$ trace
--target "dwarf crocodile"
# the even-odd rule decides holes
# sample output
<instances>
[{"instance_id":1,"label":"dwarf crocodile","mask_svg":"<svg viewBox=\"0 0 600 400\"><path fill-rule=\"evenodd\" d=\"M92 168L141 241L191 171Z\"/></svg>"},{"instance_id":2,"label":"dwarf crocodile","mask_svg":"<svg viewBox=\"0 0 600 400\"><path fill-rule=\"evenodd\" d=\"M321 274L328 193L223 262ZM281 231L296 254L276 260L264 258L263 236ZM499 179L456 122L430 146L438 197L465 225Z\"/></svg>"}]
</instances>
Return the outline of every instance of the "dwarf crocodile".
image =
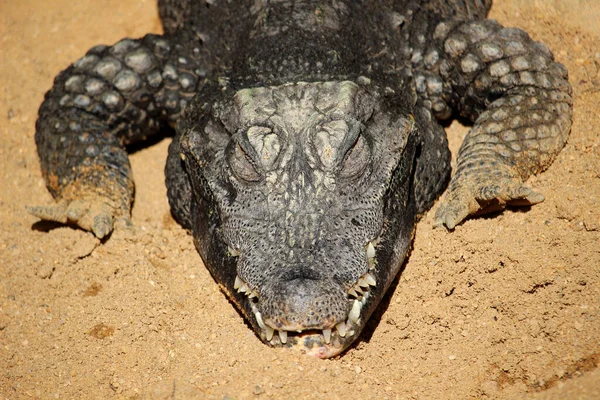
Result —
<instances>
[{"instance_id":1,"label":"dwarf crocodile","mask_svg":"<svg viewBox=\"0 0 600 400\"><path fill-rule=\"evenodd\" d=\"M434 224L450 229L470 215L511 204L530 205L543 201L543 196L524 184L528 177L548 167L567 140L572 120L572 97L565 67L556 61L546 45L532 40L523 30L505 27L487 17L492 0L158 0L164 34L122 40L112 46L95 46L56 77L40 108L35 135L43 175L56 204L29 208L32 213L43 219L74 224L103 238L128 221L135 191L126 146L175 127L166 165L166 187L173 217L190 232L207 269L264 342L274 346L293 347L320 357L332 357L347 348L358 336L410 252L416 222L448 186L447 193L435 213ZM460 149L452 179L448 146L443 124L456 116L473 124Z\"/></svg>"}]
</instances>

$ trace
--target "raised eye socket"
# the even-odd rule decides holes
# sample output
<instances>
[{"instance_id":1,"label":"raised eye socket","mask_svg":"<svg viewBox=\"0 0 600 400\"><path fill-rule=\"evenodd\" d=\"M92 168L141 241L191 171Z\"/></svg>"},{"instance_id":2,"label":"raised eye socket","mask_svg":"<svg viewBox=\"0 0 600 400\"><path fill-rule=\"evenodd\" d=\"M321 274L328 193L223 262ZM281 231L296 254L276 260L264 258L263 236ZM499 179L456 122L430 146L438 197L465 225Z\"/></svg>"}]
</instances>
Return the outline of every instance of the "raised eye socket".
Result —
<instances>
[{"instance_id":1,"label":"raised eye socket","mask_svg":"<svg viewBox=\"0 0 600 400\"><path fill-rule=\"evenodd\" d=\"M347 151L339 173L339 177L346 179L355 179L361 176L365 171L369 163L370 149L366 139L360 134L352 147Z\"/></svg>"},{"instance_id":2,"label":"raised eye socket","mask_svg":"<svg viewBox=\"0 0 600 400\"><path fill-rule=\"evenodd\" d=\"M235 176L243 181L252 182L258 182L262 177L253 164L251 157L247 154L239 143L236 143L230 154L229 161L230 166Z\"/></svg>"},{"instance_id":3,"label":"raised eye socket","mask_svg":"<svg viewBox=\"0 0 600 400\"><path fill-rule=\"evenodd\" d=\"M257 157L256 161L267 171L273 168L281 150L282 150L282 144L279 137L271 128L263 126L252 126L245 132L249 143L252 147Z\"/></svg>"}]
</instances>

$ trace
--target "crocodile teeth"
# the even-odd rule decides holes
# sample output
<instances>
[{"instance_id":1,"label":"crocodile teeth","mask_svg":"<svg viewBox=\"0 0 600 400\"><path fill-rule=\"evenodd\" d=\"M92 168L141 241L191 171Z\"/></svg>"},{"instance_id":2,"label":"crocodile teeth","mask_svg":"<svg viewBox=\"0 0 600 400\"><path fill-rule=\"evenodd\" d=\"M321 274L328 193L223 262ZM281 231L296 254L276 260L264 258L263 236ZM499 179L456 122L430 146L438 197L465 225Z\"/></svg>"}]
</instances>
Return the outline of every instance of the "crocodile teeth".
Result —
<instances>
[{"instance_id":1,"label":"crocodile teeth","mask_svg":"<svg viewBox=\"0 0 600 400\"><path fill-rule=\"evenodd\" d=\"M364 277L364 279L368 285L372 286L376 286L376 281L372 274L371 273L367 273Z\"/></svg>"},{"instance_id":2,"label":"crocodile teeth","mask_svg":"<svg viewBox=\"0 0 600 400\"><path fill-rule=\"evenodd\" d=\"M249 291L249 289L248 285L244 282L243 282L241 286L238 290L238 292L247 293L245 292Z\"/></svg>"},{"instance_id":3,"label":"crocodile teeth","mask_svg":"<svg viewBox=\"0 0 600 400\"><path fill-rule=\"evenodd\" d=\"M338 324L337 323L336 327L340 336L343 337L347 336L346 335L346 323L344 322L342 322Z\"/></svg>"},{"instance_id":4,"label":"crocodile teeth","mask_svg":"<svg viewBox=\"0 0 600 400\"><path fill-rule=\"evenodd\" d=\"M374 270L376 265L375 259L373 257L372 259L368 259L368 262L369 270Z\"/></svg>"},{"instance_id":5,"label":"crocodile teeth","mask_svg":"<svg viewBox=\"0 0 600 400\"><path fill-rule=\"evenodd\" d=\"M376 286L376 281L372 274L368 271L363 277L359 279L357 286L368 288L370 286Z\"/></svg>"},{"instance_id":6,"label":"crocodile teeth","mask_svg":"<svg viewBox=\"0 0 600 400\"><path fill-rule=\"evenodd\" d=\"M271 341L272 337L273 339L274 330L273 328L265 324L266 336L267 341Z\"/></svg>"},{"instance_id":7,"label":"crocodile teeth","mask_svg":"<svg viewBox=\"0 0 600 400\"><path fill-rule=\"evenodd\" d=\"M367 250L366 250L368 259L369 258L374 258L375 256L375 249L372 242L369 242L367 246Z\"/></svg>"},{"instance_id":8,"label":"crocodile teeth","mask_svg":"<svg viewBox=\"0 0 600 400\"><path fill-rule=\"evenodd\" d=\"M351 321L357 324L360 317L360 313L362 305L362 303L358 300L354 300L354 302L351 310L348 316L350 321Z\"/></svg>"},{"instance_id":9,"label":"crocodile teeth","mask_svg":"<svg viewBox=\"0 0 600 400\"><path fill-rule=\"evenodd\" d=\"M265 325L260 312L256 311L255 314L256 319L258 324L261 329L265 329Z\"/></svg>"},{"instance_id":10,"label":"crocodile teeth","mask_svg":"<svg viewBox=\"0 0 600 400\"><path fill-rule=\"evenodd\" d=\"M234 289L237 290L241 287L243 283L241 279L237 274L235 280L234 285Z\"/></svg>"},{"instance_id":11,"label":"crocodile teeth","mask_svg":"<svg viewBox=\"0 0 600 400\"><path fill-rule=\"evenodd\" d=\"M369 272L367 272L355 283L353 287L348 290L348 295L358 298L365 295L368 291L370 286L376 286L376 281L373 275Z\"/></svg>"},{"instance_id":12,"label":"crocodile teeth","mask_svg":"<svg viewBox=\"0 0 600 400\"><path fill-rule=\"evenodd\" d=\"M325 343L329 344L331 340L331 333L332 333L331 329L325 329L324 331L323 329L323 334Z\"/></svg>"},{"instance_id":13,"label":"crocodile teeth","mask_svg":"<svg viewBox=\"0 0 600 400\"><path fill-rule=\"evenodd\" d=\"M258 297L258 291L256 290L251 289L249 285L240 278L237 274L234 283L234 289L238 291L239 292L244 293L251 299L257 297Z\"/></svg>"},{"instance_id":14,"label":"crocodile teeth","mask_svg":"<svg viewBox=\"0 0 600 400\"><path fill-rule=\"evenodd\" d=\"M282 331L278 331L279 337L282 344L288 343L287 342L287 331L286 331L280 330Z\"/></svg>"},{"instance_id":15,"label":"crocodile teeth","mask_svg":"<svg viewBox=\"0 0 600 400\"><path fill-rule=\"evenodd\" d=\"M361 300L362 305L366 304L367 301L369 296L369 292L365 292L367 293L364 293L363 298Z\"/></svg>"},{"instance_id":16,"label":"crocodile teeth","mask_svg":"<svg viewBox=\"0 0 600 400\"><path fill-rule=\"evenodd\" d=\"M228 252L230 256L234 257L238 257L240 254L240 252L239 251L235 249L230 246L228 248Z\"/></svg>"}]
</instances>

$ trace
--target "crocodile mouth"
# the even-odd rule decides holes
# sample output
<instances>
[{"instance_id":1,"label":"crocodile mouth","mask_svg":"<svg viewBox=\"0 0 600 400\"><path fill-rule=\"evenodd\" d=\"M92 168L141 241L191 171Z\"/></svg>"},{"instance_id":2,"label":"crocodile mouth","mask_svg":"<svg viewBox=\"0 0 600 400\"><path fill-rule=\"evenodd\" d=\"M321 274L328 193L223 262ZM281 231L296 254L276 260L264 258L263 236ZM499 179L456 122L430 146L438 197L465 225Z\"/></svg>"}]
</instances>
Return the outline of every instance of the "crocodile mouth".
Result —
<instances>
[{"instance_id":1,"label":"crocodile mouth","mask_svg":"<svg viewBox=\"0 0 600 400\"><path fill-rule=\"evenodd\" d=\"M276 329L263 321L262 317L255 304L251 305L256 320L261 330L260 336L266 342L272 346L277 347L289 347L310 355L323 358L328 358L339 354L347 348L349 344L353 342L356 336L361 330L363 323L363 319L361 315L361 310L368 300L369 296L369 292L365 292L360 299L354 299L346 320L336 324L330 329L299 329L294 331L285 329Z\"/></svg>"},{"instance_id":2,"label":"crocodile mouth","mask_svg":"<svg viewBox=\"0 0 600 400\"><path fill-rule=\"evenodd\" d=\"M379 237L365 245L365 254L368 265L367 271L351 285L346 290L347 314L343 320L329 321L321 323L319 327L294 324L274 324L263 316L259 310L260 290L252 287L237 274L234 284L234 290L246 297L258 328L257 333L264 342L274 347L285 347L294 349L306 354L322 358L328 358L340 354L353 342L362 329L369 316L363 312L367 309L372 312L371 301L373 295L372 291L377 287L376 274L376 252L375 247L379 241ZM230 253L240 254L230 249Z\"/></svg>"}]
</instances>

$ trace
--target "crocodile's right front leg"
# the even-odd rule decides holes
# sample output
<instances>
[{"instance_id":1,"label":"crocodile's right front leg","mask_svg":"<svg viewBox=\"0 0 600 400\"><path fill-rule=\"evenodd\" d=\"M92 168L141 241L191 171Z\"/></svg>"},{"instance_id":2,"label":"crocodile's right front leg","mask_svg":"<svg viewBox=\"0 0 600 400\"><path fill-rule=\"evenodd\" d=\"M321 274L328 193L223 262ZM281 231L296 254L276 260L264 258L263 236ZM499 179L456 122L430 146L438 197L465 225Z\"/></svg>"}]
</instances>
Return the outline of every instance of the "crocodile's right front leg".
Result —
<instances>
[{"instance_id":1,"label":"crocodile's right front leg","mask_svg":"<svg viewBox=\"0 0 600 400\"><path fill-rule=\"evenodd\" d=\"M174 44L165 36L148 35L139 40L123 39L112 47L102 46L94 47L83 57L58 75L40 108L35 137L43 174L48 188L57 202L56 206L29 207L31 213L43 219L66 223L73 223L101 238L111 232L116 221L128 222L134 191L131 169L124 145L142 140L159 130L161 123L175 122L195 93L203 73L201 64L195 55L200 53Z\"/></svg>"}]
</instances>

